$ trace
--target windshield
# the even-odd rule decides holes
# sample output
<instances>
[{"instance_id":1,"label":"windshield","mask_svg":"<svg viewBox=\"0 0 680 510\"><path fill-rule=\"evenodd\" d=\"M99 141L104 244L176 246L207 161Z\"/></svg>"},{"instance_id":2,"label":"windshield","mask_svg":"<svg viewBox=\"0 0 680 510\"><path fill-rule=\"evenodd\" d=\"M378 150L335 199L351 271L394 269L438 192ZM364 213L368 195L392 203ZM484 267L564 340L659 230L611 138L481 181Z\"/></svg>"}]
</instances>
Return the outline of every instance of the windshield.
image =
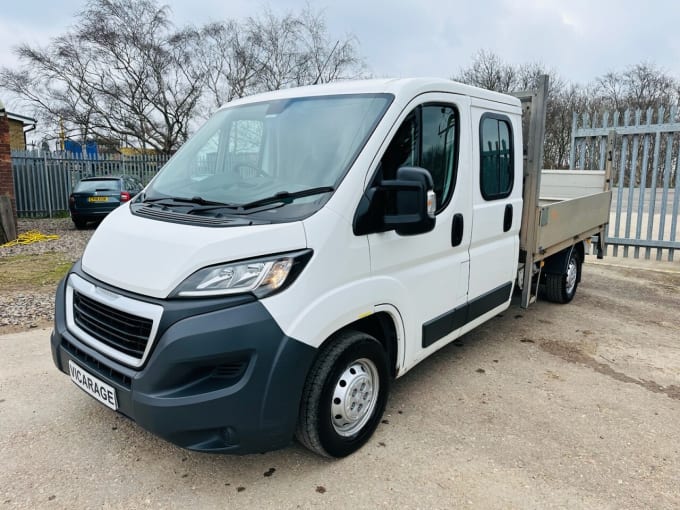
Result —
<instances>
[{"instance_id":1,"label":"windshield","mask_svg":"<svg viewBox=\"0 0 680 510\"><path fill-rule=\"evenodd\" d=\"M121 184L119 179L95 179L91 180L81 180L76 186L73 192L82 192L105 191L117 191L121 189Z\"/></svg>"},{"instance_id":2,"label":"windshield","mask_svg":"<svg viewBox=\"0 0 680 510\"><path fill-rule=\"evenodd\" d=\"M193 136L167 164L147 188L143 201L151 201L169 197L215 204L244 205L271 203L270 197L288 197L283 207L302 207L317 204L314 209L318 208L340 182L391 102L392 96L388 94L357 94L298 98L263 102L220 110ZM317 188L319 193L303 193Z\"/></svg>"}]
</instances>

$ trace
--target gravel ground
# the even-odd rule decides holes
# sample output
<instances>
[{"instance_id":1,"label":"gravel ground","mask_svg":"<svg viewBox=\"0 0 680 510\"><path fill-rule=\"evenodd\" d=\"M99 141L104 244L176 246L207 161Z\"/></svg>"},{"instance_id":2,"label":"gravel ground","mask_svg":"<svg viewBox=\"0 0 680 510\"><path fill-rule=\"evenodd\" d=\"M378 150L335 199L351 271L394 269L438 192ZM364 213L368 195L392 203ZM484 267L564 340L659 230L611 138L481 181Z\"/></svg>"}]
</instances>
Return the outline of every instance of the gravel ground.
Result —
<instances>
[{"instance_id":1,"label":"gravel ground","mask_svg":"<svg viewBox=\"0 0 680 510\"><path fill-rule=\"evenodd\" d=\"M35 230L47 235L54 234L60 237L55 240L44 241L23 245L0 248L0 258L22 255L39 255L47 253L62 253L65 259L74 262L80 257L89 239L94 231L94 227L84 230L76 230L69 217L60 219L19 219L18 230L20 234L28 231ZM54 297L55 285L42 285L20 291L12 290L3 290L0 294L0 334L12 332L45 325L53 320Z\"/></svg>"},{"instance_id":2,"label":"gravel ground","mask_svg":"<svg viewBox=\"0 0 680 510\"><path fill-rule=\"evenodd\" d=\"M68 508L143 509L388 509L680 509L680 443L677 436L680 419L680 322L680 264L625 261L625 268L615 259L596 262L589 258L574 302L562 306L539 300L527 310L513 307L433 355L393 384L384 419L373 437L358 453L333 462L314 455L297 444L265 455L233 456L201 454L183 450L161 440L89 397L53 366L49 344L49 327L0 337L3 364L0 373L0 509Z\"/></svg>"}]
</instances>

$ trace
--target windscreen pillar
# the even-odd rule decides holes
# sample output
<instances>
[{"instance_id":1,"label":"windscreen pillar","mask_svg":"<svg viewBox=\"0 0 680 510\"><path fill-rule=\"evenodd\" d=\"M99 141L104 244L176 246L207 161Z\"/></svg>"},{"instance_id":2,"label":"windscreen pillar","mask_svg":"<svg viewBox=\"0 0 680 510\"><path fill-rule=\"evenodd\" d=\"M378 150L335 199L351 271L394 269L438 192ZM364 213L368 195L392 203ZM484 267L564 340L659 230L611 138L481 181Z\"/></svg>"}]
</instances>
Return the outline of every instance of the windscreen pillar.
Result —
<instances>
[{"instance_id":1,"label":"windscreen pillar","mask_svg":"<svg viewBox=\"0 0 680 510\"><path fill-rule=\"evenodd\" d=\"M9 122L5 110L4 104L0 100L0 245L17 238L17 218L16 203L14 193L14 183L12 169Z\"/></svg>"}]
</instances>

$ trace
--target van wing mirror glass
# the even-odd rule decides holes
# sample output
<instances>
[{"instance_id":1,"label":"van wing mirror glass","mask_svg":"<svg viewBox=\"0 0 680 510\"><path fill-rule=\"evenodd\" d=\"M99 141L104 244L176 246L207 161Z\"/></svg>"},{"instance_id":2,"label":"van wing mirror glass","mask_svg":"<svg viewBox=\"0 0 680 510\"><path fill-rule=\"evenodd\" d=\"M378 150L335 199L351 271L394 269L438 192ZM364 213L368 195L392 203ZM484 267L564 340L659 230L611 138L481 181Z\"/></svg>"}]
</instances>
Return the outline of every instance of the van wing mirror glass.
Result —
<instances>
[{"instance_id":1,"label":"van wing mirror glass","mask_svg":"<svg viewBox=\"0 0 680 510\"><path fill-rule=\"evenodd\" d=\"M364 194L355 215L353 227L355 235L364 235L372 233L394 230L400 235L413 235L431 231L435 225L435 217L436 197L433 190L433 184L431 176L428 171L417 167L403 167L398 170L396 180L384 180L378 185L368 189Z\"/></svg>"}]
</instances>

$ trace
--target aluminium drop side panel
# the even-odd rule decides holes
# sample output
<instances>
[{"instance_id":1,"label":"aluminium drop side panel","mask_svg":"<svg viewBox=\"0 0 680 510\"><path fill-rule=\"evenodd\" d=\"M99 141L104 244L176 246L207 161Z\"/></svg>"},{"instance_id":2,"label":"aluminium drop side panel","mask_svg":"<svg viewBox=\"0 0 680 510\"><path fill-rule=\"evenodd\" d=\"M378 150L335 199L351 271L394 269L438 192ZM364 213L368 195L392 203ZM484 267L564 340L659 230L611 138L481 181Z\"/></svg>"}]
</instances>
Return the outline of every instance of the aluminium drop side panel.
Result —
<instances>
[{"instance_id":1,"label":"aluminium drop side panel","mask_svg":"<svg viewBox=\"0 0 680 510\"><path fill-rule=\"evenodd\" d=\"M543 169L541 173L540 199L541 203L548 201L558 201L581 197L592 194L598 193L604 190L605 171L585 170L561 170Z\"/></svg>"},{"instance_id":2,"label":"aluminium drop side panel","mask_svg":"<svg viewBox=\"0 0 680 510\"><path fill-rule=\"evenodd\" d=\"M609 219L609 211L611 200L611 190L598 193L544 205L539 208L536 241L534 253L539 256L545 253L552 247L565 241L574 242L586 233L604 228Z\"/></svg>"},{"instance_id":3,"label":"aluminium drop side panel","mask_svg":"<svg viewBox=\"0 0 680 510\"><path fill-rule=\"evenodd\" d=\"M540 260L580 240L584 240L595 234L602 234L609 219L611 196L607 171L547 170L542 170L540 203L537 213L537 228L536 243L533 250L535 260Z\"/></svg>"}]
</instances>

